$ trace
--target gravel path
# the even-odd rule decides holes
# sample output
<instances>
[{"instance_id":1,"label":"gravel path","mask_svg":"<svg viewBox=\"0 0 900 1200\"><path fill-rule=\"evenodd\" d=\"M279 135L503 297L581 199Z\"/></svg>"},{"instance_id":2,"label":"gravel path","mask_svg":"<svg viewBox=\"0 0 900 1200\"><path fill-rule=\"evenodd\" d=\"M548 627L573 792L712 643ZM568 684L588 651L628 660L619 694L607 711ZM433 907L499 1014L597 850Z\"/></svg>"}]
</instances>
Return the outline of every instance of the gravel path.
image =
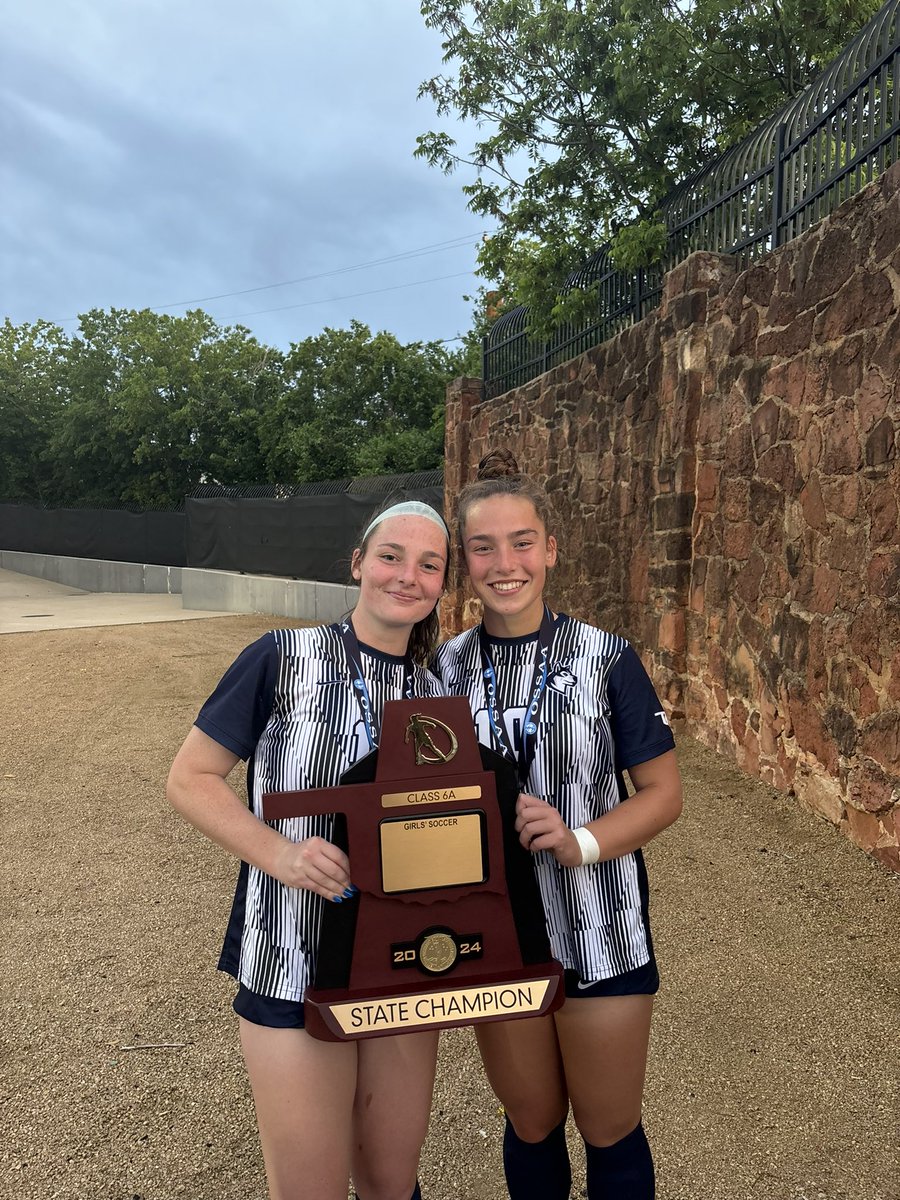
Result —
<instances>
[{"instance_id":1,"label":"gravel path","mask_svg":"<svg viewBox=\"0 0 900 1200\"><path fill-rule=\"evenodd\" d=\"M237 868L169 810L162 793L168 766L204 696L239 649L271 624L271 618L231 617L193 622L14 634L0 638L0 792L4 830L0 884L3 1058L0 1109L6 1132L0 1152L0 1195L15 1200L264 1200L266 1187L230 1008L231 982L213 969ZM898 980L899 881L789 799L751 781L688 738L681 738L678 750L686 783L686 814L648 852L655 934L663 979L654 1028L644 1120L657 1158L659 1200L900 1200L900 984ZM481 1074L469 1032L444 1034L432 1125L422 1164L423 1191L428 1200L500 1200L500 1117ZM576 1138L572 1140L578 1198L584 1186Z\"/></svg>"}]
</instances>

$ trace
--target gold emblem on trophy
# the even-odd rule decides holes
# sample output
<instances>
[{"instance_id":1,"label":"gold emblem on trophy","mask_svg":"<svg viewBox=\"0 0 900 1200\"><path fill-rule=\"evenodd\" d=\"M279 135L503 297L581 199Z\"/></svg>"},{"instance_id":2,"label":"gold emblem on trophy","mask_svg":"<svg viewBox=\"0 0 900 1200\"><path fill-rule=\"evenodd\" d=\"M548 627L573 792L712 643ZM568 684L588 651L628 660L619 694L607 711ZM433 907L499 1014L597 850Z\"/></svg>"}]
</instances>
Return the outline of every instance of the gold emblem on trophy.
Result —
<instances>
[{"instance_id":1,"label":"gold emblem on trophy","mask_svg":"<svg viewBox=\"0 0 900 1200\"><path fill-rule=\"evenodd\" d=\"M453 937L446 933L436 932L424 937L419 953L419 960L424 969L433 973L440 973L452 966L458 955L457 945Z\"/></svg>"},{"instance_id":2,"label":"gold emblem on trophy","mask_svg":"<svg viewBox=\"0 0 900 1200\"><path fill-rule=\"evenodd\" d=\"M458 741L453 729L436 718L419 713L412 713L404 737L404 742L408 744L412 737L414 745L416 765L443 763L449 763L455 756L458 749ZM448 744L446 749L441 749L435 742L431 731L442 730L446 736Z\"/></svg>"}]
</instances>

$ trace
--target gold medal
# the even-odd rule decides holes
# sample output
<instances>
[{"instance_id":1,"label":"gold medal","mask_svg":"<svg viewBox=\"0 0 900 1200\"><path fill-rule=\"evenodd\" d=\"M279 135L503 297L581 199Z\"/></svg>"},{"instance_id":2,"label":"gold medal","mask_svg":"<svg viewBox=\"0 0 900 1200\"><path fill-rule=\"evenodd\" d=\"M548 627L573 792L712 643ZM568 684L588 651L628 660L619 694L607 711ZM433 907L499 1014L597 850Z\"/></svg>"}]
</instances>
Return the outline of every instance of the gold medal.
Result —
<instances>
[{"instance_id":1,"label":"gold medal","mask_svg":"<svg viewBox=\"0 0 900 1200\"><path fill-rule=\"evenodd\" d=\"M423 940L419 953L419 960L424 969L433 973L439 973L448 969L456 960L458 952L454 939L446 933L432 933Z\"/></svg>"}]
</instances>

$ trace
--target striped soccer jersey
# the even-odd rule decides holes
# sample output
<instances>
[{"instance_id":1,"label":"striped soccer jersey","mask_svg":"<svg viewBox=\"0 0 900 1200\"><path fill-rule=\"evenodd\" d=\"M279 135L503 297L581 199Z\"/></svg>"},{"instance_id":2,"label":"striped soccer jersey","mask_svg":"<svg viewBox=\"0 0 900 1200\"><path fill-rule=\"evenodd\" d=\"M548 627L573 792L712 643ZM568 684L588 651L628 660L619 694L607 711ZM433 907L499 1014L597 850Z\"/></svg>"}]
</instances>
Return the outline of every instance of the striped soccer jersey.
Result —
<instances>
[{"instance_id":1,"label":"striped soccer jersey","mask_svg":"<svg viewBox=\"0 0 900 1200\"><path fill-rule=\"evenodd\" d=\"M668 721L638 656L625 640L561 614L556 618L548 660L548 676L538 717L534 753L525 790L555 805L569 828L582 826L616 806L627 794L621 772L673 749L674 741ZM646 964L651 956L645 871L640 851L612 860L575 869L561 867L549 851L533 855L554 956L567 968L577 970L584 981L607 979ZM489 647L497 682L498 702L509 740L519 753L523 720L532 690L538 633L519 638L490 638ZM436 653L434 667L448 693L468 695L479 741L503 752L489 724L478 627L443 644Z\"/></svg>"},{"instance_id":2,"label":"striped soccer jersey","mask_svg":"<svg viewBox=\"0 0 900 1200\"><path fill-rule=\"evenodd\" d=\"M353 684L356 675L349 661L337 625L324 627L275 630L242 651L203 706L195 723L204 733L248 761L248 801L253 812L260 817L263 793L337 786L343 773L370 750L363 714ZM324 899L308 890L287 887L255 867L242 863L219 966L255 993L284 1000L302 1000L306 985L312 981ZM360 644L360 663L377 730L386 700L403 698L405 661ZM332 837L333 817L324 815L275 821L272 825L294 842L313 836ZM428 671L414 666L410 693L417 696L440 695L443 689Z\"/></svg>"}]
</instances>

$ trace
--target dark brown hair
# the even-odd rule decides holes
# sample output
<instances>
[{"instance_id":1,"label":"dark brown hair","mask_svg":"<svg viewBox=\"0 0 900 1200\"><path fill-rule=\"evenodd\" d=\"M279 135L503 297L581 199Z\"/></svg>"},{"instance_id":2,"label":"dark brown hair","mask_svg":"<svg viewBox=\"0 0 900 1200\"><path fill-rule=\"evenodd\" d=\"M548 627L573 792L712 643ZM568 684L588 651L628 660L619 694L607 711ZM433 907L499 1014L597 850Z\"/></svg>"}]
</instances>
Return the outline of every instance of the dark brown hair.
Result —
<instances>
[{"instance_id":1,"label":"dark brown hair","mask_svg":"<svg viewBox=\"0 0 900 1200\"><path fill-rule=\"evenodd\" d=\"M469 510L474 504L491 497L501 495L521 496L531 502L545 529L549 533L554 520L549 498L543 488L528 476L521 473L515 458L509 450L502 448L491 451L479 461L476 479L463 487L456 500L455 511L460 539L462 539Z\"/></svg>"},{"instance_id":2,"label":"dark brown hair","mask_svg":"<svg viewBox=\"0 0 900 1200\"><path fill-rule=\"evenodd\" d=\"M408 644L408 652L413 661L422 666L427 666L439 640L440 628L440 621L438 613L438 602L430 613L412 627ZM394 496L384 503L380 509L367 521L364 529L369 530L362 536L357 549L361 559L365 554L368 544L380 523L379 518L385 511L403 500ZM448 554L444 570L443 585L446 589L449 563L449 543Z\"/></svg>"}]
</instances>

